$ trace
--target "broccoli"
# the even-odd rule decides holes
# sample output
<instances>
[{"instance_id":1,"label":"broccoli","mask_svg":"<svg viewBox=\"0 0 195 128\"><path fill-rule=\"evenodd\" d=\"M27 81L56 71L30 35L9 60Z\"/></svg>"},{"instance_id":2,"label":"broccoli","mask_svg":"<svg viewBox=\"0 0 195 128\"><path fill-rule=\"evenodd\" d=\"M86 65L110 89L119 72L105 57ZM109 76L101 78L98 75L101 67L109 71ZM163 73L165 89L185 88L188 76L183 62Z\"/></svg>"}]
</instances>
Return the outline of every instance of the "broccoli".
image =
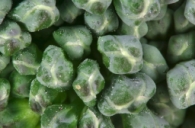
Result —
<instances>
[{"instance_id":1,"label":"broccoli","mask_svg":"<svg viewBox=\"0 0 195 128\"><path fill-rule=\"evenodd\" d=\"M98 112L99 111L94 108L91 108L85 107L82 112L81 115L81 119L79 121L79 128L101 128L99 127L104 128L104 127L109 128L114 128L113 124L112 123L110 118L108 117L103 116L102 114Z\"/></svg>"},{"instance_id":2,"label":"broccoli","mask_svg":"<svg viewBox=\"0 0 195 128\"><path fill-rule=\"evenodd\" d=\"M31 40L32 40L30 33L26 31L22 30L18 23L15 22L10 20L4 20L2 24L0 26L0 52L5 55L7 56L11 56L18 51L25 48L31 44Z\"/></svg>"},{"instance_id":3,"label":"broccoli","mask_svg":"<svg viewBox=\"0 0 195 128\"><path fill-rule=\"evenodd\" d=\"M166 62L166 61L159 50L155 47L151 45L146 44L142 44L143 50L143 69L142 67L141 72L146 73L148 75L157 83L162 81L165 80L166 74L166 70L167 72L169 68ZM154 55L156 56L153 56Z\"/></svg>"},{"instance_id":4,"label":"broccoli","mask_svg":"<svg viewBox=\"0 0 195 128\"><path fill-rule=\"evenodd\" d=\"M193 87L194 87L194 81L195 75L194 77L195 65L195 60L189 60L191 61L187 61L179 63L173 68L167 72L167 80L168 88L170 96L170 98L173 103L176 107L180 109L184 109L190 106L195 104L195 100L194 93L195 91Z\"/></svg>"},{"instance_id":5,"label":"broccoli","mask_svg":"<svg viewBox=\"0 0 195 128\"><path fill-rule=\"evenodd\" d=\"M130 115L126 114L127 115L122 115L123 123L123 127L126 128L171 128L171 127L168 122L161 118L155 115L151 110L146 107L138 114L134 114Z\"/></svg>"},{"instance_id":6,"label":"broccoli","mask_svg":"<svg viewBox=\"0 0 195 128\"><path fill-rule=\"evenodd\" d=\"M59 18L59 10L57 9L55 0L25 0L20 3L14 8L13 8L9 14L9 17L12 19L22 23L26 28L29 32L33 32L41 30L49 27L55 23Z\"/></svg>"},{"instance_id":7,"label":"broccoli","mask_svg":"<svg viewBox=\"0 0 195 128\"><path fill-rule=\"evenodd\" d=\"M53 36L56 41L67 54L70 59L73 60L79 60L86 56L90 53L90 46L92 42L92 36L89 30L84 26L79 26L69 27L65 26L67 27L61 27L57 30L53 32Z\"/></svg>"},{"instance_id":8,"label":"broccoli","mask_svg":"<svg viewBox=\"0 0 195 128\"><path fill-rule=\"evenodd\" d=\"M73 85L73 88L79 97L82 99L86 106L92 107L93 106L96 104L96 95L101 92L101 91L104 87L105 83L105 81L99 70L99 68L98 63L93 60L87 59L80 63L77 70L78 71L77 76L74 81L72 85Z\"/></svg>"},{"instance_id":9,"label":"broccoli","mask_svg":"<svg viewBox=\"0 0 195 128\"><path fill-rule=\"evenodd\" d=\"M29 108L28 100L26 99L12 99L11 101L10 99L8 106L2 111L0 111L0 126L4 127L17 128L25 127L26 128L33 128L37 125L40 120L40 116L34 112Z\"/></svg>"},{"instance_id":10,"label":"broccoli","mask_svg":"<svg viewBox=\"0 0 195 128\"><path fill-rule=\"evenodd\" d=\"M118 28L119 22L118 18L113 9L114 8L108 8L102 15L92 14L88 12L85 12L84 17L85 24L97 35L104 35L109 32L113 32L114 31Z\"/></svg>"},{"instance_id":11,"label":"broccoli","mask_svg":"<svg viewBox=\"0 0 195 128\"><path fill-rule=\"evenodd\" d=\"M174 106L170 99L170 94L169 96L168 90L166 86L166 83L160 83L162 84L158 84L158 87L154 96L148 103L149 108L157 114L157 116L158 116L164 119L173 127L177 127L183 123L185 117L186 111L186 109L180 109Z\"/></svg>"},{"instance_id":12,"label":"broccoli","mask_svg":"<svg viewBox=\"0 0 195 128\"><path fill-rule=\"evenodd\" d=\"M195 127L195 82L195 30L195 0L0 0L0 128L114 128L191 128Z\"/></svg>"},{"instance_id":13,"label":"broccoli","mask_svg":"<svg viewBox=\"0 0 195 128\"><path fill-rule=\"evenodd\" d=\"M79 15L83 14L84 11L83 10L76 7L72 1L73 0L64 0L62 4L60 4L57 6L59 10L60 14L60 19L58 20L62 20L62 24L64 22L70 23L74 23L76 19Z\"/></svg>"},{"instance_id":14,"label":"broccoli","mask_svg":"<svg viewBox=\"0 0 195 128\"><path fill-rule=\"evenodd\" d=\"M12 0L1 0L0 3L0 25L2 23L7 14L10 10L12 6Z\"/></svg>"},{"instance_id":15,"label":"broccoli","mask_svg":"<svg viewBox=\"0 0 195 128\"><path fill-rule=\"evenodd\" d=\"M0 111L4 110L7 106L8 105L8 101L10 93L11 88L10 83L7 79L1 78L0 79L0 86L1 84L0 89L0 93L1 91L0 98Z\"/></svg>"},{"instance_id":16,"label":"broccoli","mask_svg":"<svg viewBox=\"0 0 195 128\"><path fill-rule=\"evenodd\" d=\"M30 86L29 101L29 102L31 109L41 115L48 106L54 104L55 102L55 104L64 102L66 98L66 92L60 92L54 89L49 88L41 84L40 83L35 77L34 81L33 79Z\"/></svg>"},{"instance_id":17,"label":"broccoli","mask_svg":"<svg viewBox=\"0 0 195 128\"><path fill-rule=\"evenodd\" d=\"M101 113L106 116L110 116L121 113L125 113L130 114L139 113L146 105L146 104L151 97L155 94L156 90L156 86L154 82L150 77L145 74L141 73L137 73L137 74L130 76L121 75L117 75L113 76L111 81L110 83L110 87L104 91L102 96L98 102L98 107Z\"/></svg>"},{"instance_id":18,"label":"broccoli","mask_svg":"<svg viewBox=\"0 0 195 128\"><path fill-rule=\"evenodd\" d=\"M108 35L104 36L100 36L98 39L98 50L102 55L104 65L109 69L109 71L115 74L130 74L135 73L141 70L143 65L143 52L141 44L139 40L135 37L130 35L116 36L111 35Z\"/></svg>"},{"instance_id":19,"label":"broccoli","mask_svg":"<svg viewBox=\"0 0 195 128\"><path fill-rule=\"evenodd\" d=\"M37 72L36 77L37 79L41 84L50 88L57 89L60 91L64 90L70 87L71 86L70 84L72 80L73 76L74 69L73 68L73 64L67 59L66 59L64 54L61 48L57 47L58 46L49 45L45 50L43 53L43 55L42 60Z\"/></svg>"},{"instance_id":20,"label":"broccoli","mask_svg":"<svg viewBox=\"0 0 195 128\"><path fill-rule=\"evenodd\" d=\"M88 12L92 14L95 14L100 15L104 13L110 5L112 1L113 0L72 0L72 1L75 5L77 7L81 9L83 9Z\"/></svg>"},{"instance_id":21,"label":"broccoli","mask_svg":"<svg viewBox=\"0 0 195 128\"><path fill-rule=\"evenodd\" d=\"M42 56L42 52L38 49L36 45L32 44L30 46L19 51L14 54L12 58L13 65L16 70L22 75L36 75L37 69L39 68Z\"/></svg>"}]
</instances>

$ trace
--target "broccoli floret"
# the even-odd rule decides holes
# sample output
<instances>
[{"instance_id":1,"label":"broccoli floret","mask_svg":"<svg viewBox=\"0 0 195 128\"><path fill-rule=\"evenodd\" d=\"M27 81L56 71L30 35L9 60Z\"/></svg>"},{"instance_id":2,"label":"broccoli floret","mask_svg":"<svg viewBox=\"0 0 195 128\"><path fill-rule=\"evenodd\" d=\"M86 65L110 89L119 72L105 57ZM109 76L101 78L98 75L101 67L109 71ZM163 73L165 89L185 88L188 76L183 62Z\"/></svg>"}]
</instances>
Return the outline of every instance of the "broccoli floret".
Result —
<instances>
[{"instance_id":1,"label":"broccoli floret","mask_svg":"<svg viewBox=\"0 0 195 128\"><path fill-rule=\"evenodd\" d=\"M112 78L109 88L103 91L103 94L98 102L98 106L99 110L103 115L107 116L111 116L116 114L127 113L125 114L139 113L146 105L146 104L151 97L155 94L156 90L156 86L154 82L150 77L145 74L141 73L137 73L137 74L129 76L121 75L117 75Z\"/></svg>"},{"instance_id":2,"label":"broccoli floret","mask_svg":"<svg viewBox=\"0 0 195 128\"><path fill-rule=\"evenodd\" d=\"M118 36L108 35L106 36L102 36L98 38L98 49L99 51L102 55L103 62L104 64L109 70L110 71L115 74L131 74L140 71L143 65L143 53L141 44L138 39L132 36L125 35L123 36Z\"/></svg>"},{"instance_id":3,"label":"broccoli floret","mask_svg":"<svg viewBox=\"0 0 195 128\"><path fill-rule=\"evenodd\" d=\"M73 88L77 94L83 101L87 106L91 107L95 105L96 103L96 95L100 93L100 92L104 87L105 81L99 70L99 66L96 61L88 59L85 59L84 61L79 64L77 71L77 77L74 81L73 84Z\"/></svg>"},{"instance_id":4,"label":"broccoli floret","mask_svg":"<svg viewBox=\"0 0 195 128\"><path fill-rule=\"evenodd\" d=\"M49 27L53 25L59 18L59 11L56 6L56 1L54 0L25 0L21 2L14 8L13 8L9 14L9 16L10 18L19 22L23 23L28 30L28 31L33 32L41 30Z\"/></svg>"}]
</instances>

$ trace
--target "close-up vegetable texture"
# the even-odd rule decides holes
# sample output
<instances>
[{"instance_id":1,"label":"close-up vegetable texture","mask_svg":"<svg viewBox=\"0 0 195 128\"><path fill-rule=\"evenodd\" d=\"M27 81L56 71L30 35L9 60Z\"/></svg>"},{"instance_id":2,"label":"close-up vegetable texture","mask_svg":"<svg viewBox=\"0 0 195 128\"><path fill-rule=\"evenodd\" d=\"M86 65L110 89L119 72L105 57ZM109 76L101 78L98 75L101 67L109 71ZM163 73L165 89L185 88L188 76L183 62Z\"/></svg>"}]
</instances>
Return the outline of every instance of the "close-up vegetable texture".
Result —
<instances>
[{"instance_id":1,"label":"close-up vegetable texture","mask_svg":"<svg viewBox=\"0 0 195 128\"><path fill-rule=\"evenodd\" d=\"M195 0L0 0L0 128L195 128Z\"/></svg>"}]
</instances>

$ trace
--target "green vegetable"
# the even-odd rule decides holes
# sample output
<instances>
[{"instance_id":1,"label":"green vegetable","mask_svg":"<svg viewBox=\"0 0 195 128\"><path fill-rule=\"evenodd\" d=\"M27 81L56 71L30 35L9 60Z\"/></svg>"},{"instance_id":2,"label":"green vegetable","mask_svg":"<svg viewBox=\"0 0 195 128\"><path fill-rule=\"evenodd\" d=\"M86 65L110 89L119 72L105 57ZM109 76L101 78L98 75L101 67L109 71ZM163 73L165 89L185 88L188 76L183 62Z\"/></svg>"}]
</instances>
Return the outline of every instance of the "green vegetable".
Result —
<instances>
[{"instance_id":1,"label":"green vegetable","mask_svg":"<svg viewBox=\"0 0 195 128\"><path fill-rule=\"evenodd\" d=\"M159 0L160 4L160 9L161 7L160 12L158 15L159 16L157 16L152 20L158 20L162 19L165 15L167 11L167 7L168 9L167 4L169 4L165 1L167 0Z\"/></svg>"},{"instance_id":2,"label":"green vegetable","mask_svg":"<svg viewBox=\"0 0 195 128\"><path fill-rule=\"evenodd\" d=\"M104 116L95 109L92 108L92 109L85 107L87 108L84 108L83 112L82 112L80 121L79 122L79 128L114 128L114 127L109 117L106 117Z\"/></svg>"},{"instance_id":3,"label":"green vegetable","mask_svg":"<svg viewBox=\"0 0 195 128\"><path fill-rule=\"evenodd\" d=\"M58 103L62 103L66 98L66 93L64 92L58 92L57 90L49 88L45 86L40 84L37 79L35 79L31 82L29 98L29 103L32 110L40 114L42 114L46 108L50 105Z\"/></svg>"},{"instance_id":4,"label":"green vegetable","mask_svg":"<svg viewBox=\"0 0 195 128\"><path fill-rule=\"evenodd\" d=\"M39 115L32 111L29 107L28 101L25 99L14 99L10 101L9 102L8 106L4 110L0 112L0 126L4 127L15 128L23 128L21 127L28 128L35 128L35 127L38 123L40 119Z\"/></svg>"},{"instance_id":5,"label":"green vegetable","mask_svg":"<svg viewBox=\"0 0 195 128\"><path fill-rule=\"evenodd\" d=\"M98 38L98 49L99 51L102 55L103 62L104 64L109 70L110 71L115 74L130 74L135 73L141 70L143 63L143 55L142 48L141 44L138 39L132 36L125 35L121 36L116 36L108 35L106 36L102 36ZM121 66L122 64L122 68Z\"/></svg>"},{"instance_id":6,"label":"green vegetable","mask_svg":"<svg viewBox=\"0 0 195 128\"><path fill-rule=\"evenodd\" d=\"M124 23L131 26L138 25L146 21L152 20L153 19L159 15L160 11L160 4L159 0L113 0L116 11L118 15Z\"/></svg>"},{"instance_id":7,"label":"green vegetable","mask_svg":"<svg viewBox=\"0 0 195 128\"><path fill-rule=\"evenodd\" d=\"M123 117L123 127L126 128L171 128L168 123L169 122L167 122L163 119L155 115L152 111L147 108L143 108L145 109L138 114L134 114L130 115L126 114L127 115L122 115Z\"/></svg>"},{"instance_id":8,"label":"green vegetable","mask_svg":"<svg viewBox=\"0 0 195 128\"><path fill-rule=\"evenodd\" d=\"M108 8L102 15L92 14L88 12L85 12L84 17L85 22L87 26L89 26L90 29L97 35L103 35L109 32L113 32L114 31L118 28L118 24L119 24L118 18L113 9L112 8Z\"/></svg>"},{"instance_id":9,"label":"green vegetable","mask_svg":"<svg viewBox=\"0 0 195 128\"><path fill-rule=\"evenodd\" d=\"M104 13L109 6L111 4L112 0L97 0L99 1L93 0L72 0L72 1L78 8L83 9L88 12L92 14L98 14L100 15Z\"/></svg>"},{"instance_id":10,"label":"green vegetable","mask_svg":"<svg viewBox=\"0 0 195 128\"><path fill-rule=\"evenodd\" d=\"M195 0L0 0L0 128L195 128L195 109L195 39Z\"/></svg>"},{"instance_id":11,"label":"green vegetable","mask_svg":"<svg viewBox=\"0 0 195 128\"><path fill-rule=\"evenodd\" d=\"M45 50L43 53L43 55L41 63L39 68L38 69L36 77L39 82L43 85L49 88L58 89L56 90L62 91L70 87L71 86L71 82L73 78L73 66L71 62L65 58L64 54L61 48L57 47L58 46L49 45Z\"/></svg>"},{"instance_id":12,"label":"green vegetable","mask_svg":"<svg viewBox=\"0 0 195 128\"><path fill-rule=\"evenodd\" d=\"M195 9L194 4L195 6L194 0L187 0L185 8L184 15L188 21L192 23L193 24L195 24L195 16L194 15Z\"/></svg>"},{"instance_id":13,"label":"green vegetable","mask_svg":"<svg viewBox=\"0 0 195 128\"><path fill-rule=\"evenodd\" d=\"M148 33L146 35L147 38L150 39L162 39L164 40L168 38L169 37L166 37L170 35L166 33L170 33L170 31L172 20L172 12L169 8L166 12L165 16L161 19L159 20L151 21L147 22L148 28Z\"/></svg>"},{"instance_id":14,"label":"green vegetable","mask_svg":"<svg viewBox=\"0 0 195 128\"><path fill-rule=\"evenodd\" d=\"M142 67L141 72L145 73L151 77L156 83L159 82L163 81L165 79L166 75L166 70L167 72L169 68L166 62L166 61L160 52L156 47L146 44L142 44L143 50L143 69ZM156 56L153 56L154 55Z\"/></svg>"},{"instance_id":15,"label":"green vegetable","mask_svg":"<svg viewBox=\"0 0 195 128\"><path fill-rule=\"evenodd\" d=\"M69 105L52 105L48 107L47 107L42 116L41 117L41 128L75 128L77 127L78 119L78 115L80 115L80 111L75 107L77 106ZM76 107L80 107L81 110L83 108L80 105Z\"/></svg>"},{"instance_id":16,"label":"green vegetable","mask_svg":"<svg viewBox=\"0 0 195 128\"><path fill-rule=\"evenodd\" d=\"M39 67L41 60L42 54L40 50L33 44L28 47L19 51L13 55L12 60L14 68L22 75L36 75L37 70Z\"/></svg>"},{"instance_id":17,"label":"green vegetable","mask_svg":"<svg viewBox=\"0 0 195 128\"><path fill-rule=\"evenodd\" d=\"M102 96L98 102L98 106L99 110L103 115L107 116L111 116L116 114L125 113L130 114L135 113L139 113L146 105L146 104L151 97L155 94L156 90L156 86L152 79L148 76L145 74L141 73L137 73L137 74L129 76L121 75L117 75L112 78L110 85L108 89L104 91Z\"/></svg>"},{"instance_id":18,"label":"green vegetable","mask_svg":"<svg viewBox=\"0 0 195 128\"><path fill-rule=\"evenodd\" d=\"M127 25L123 22L119 28L118 31L118 33L125 35L129 35L136 36L134 37L140 38L146 35L148 31L148 27L146 23L145 22L141 24L136 26L134 25Z\"/></svg>"},{"instance_id":19,"label":"green vegetable","mask_svg":"<svg viewBox=\"0 0 195 128\"><path fill-rule=\"evenodd\" d=\"M170 38L168 43L167 56L168 56L167 59L170 63L175 64L181 61L184 61L192 59L195 57L195 48L194 50L195 44L195 39L194 34L195 36L195 31L193 31L183 34L174 35L171 37Z\"/></svg>"},{"instance_id":20,"label":"green vegetable","mask_svg":"<svg viewBox=\"0 0 195 128\"><path fill-rule=\"evenodd\" d=\"M168 4L172 4L179 1L180 0L166 0L164 1Z\"/></svg>"},{"instance_id":21,"label":"green vegetable","mask_svg":"<svg viewBox=\"0 0 195 128\"><path fill-rule=\"evenodd\" d=\"M17 23L12 21L5 20L0 26L0 52L5 55L7 56L11 56L18 51L25 48L29 45L30 45L31 41L31 34L30 36L29 32L23 31Z\"/></svg>"},{"instance_id":22,"label":"green vegetable","mask_svg":"<svg viewBox=\"0 0 195 128\"><path fill-rule=\"evenodd\" d=\"M96 104L96 96L104 87L105 82L104 79L99 70L99 67L96 61L88 59L87 59L80 63L79 67L78 65L77 73L78 71L77 76L78 77L74 80L73 84L73 88L79 97L82 99L86 106L92 107L93 106Z\"/></svg>"},{"instance_id":23,"label":"green vegetable","mask_svg":"<svg viewBox=\"0 0 195 128\"><path fill-rule=\"evenodd\" d=\"M10 10L12 6L12 0L1 0L0 3L0 25L2 23L5 17Z\"/></svg>"},{"instance_id":24,"label":"green vegetable","mask_svg":"<svg viewBox=\"0 0 195 128\"><path fill-rule=\"evenodd\" d=\"M169 94L165 84L162 84L158 86L156 93L153 98L149 101L149 107L160 117L166 120L171 126L175 128L182 124L185 117L186 110L184 109L179 109L174 106L169 97Z\"/></svg>"},{"instance_id":25,"label":"green vegetable","mask_svg":"<svg viewBox=\"0 0 195 128\"><path fill-rule=\"evenodd\" d=\"M195 70L195 60L192 60L188 61L179 63L172 69L167 72L167 80L168 88L170 96L170 98L173 103L176 107L180 109L184 109L190 106L195 104L195 94L194 85L195 78L194 74Z\"/></svg>"},{"instance_id":26,"label":"green vegetable","mask_svg":"<svg viewBox=\"0 0 195 128\"><path fill-rule=\"evenodd\" d=\"M81 59L90 53L90 46L92 42L92 36L90 32L86 27L82 26L76 26L72 27L61 27L55 31L53 32L53 36L56 41L67 54L70 59L73 60L77 60Z\"/></svg>"},{"instance_id":27,"label":"green vegetable","mask_svg":"<svg viewBox=\"0 0 195 128\"><path fill-rule=\"evenodd\" d=\"M73 4L72 0L63 0L63 3L59 5L58 10L59 8L60 16L61 20L66 22L69 23L74 23L74 22L79 15L83 14L83 10L78 8Z\"/></svg>"},{"instance_id":28,"label":"green vegetable","mask_svg":"<svg viewBox=\"0 0 195 128\"><path fill-rule=\"evenodd\" d=\"M25 0L23 1L13 9L11 11L9 14L9 17L14 20L15 20L24 24L24 26L29 30L27 31L33 32L41 30L49 27L55 23L59 18L59 12L56 6L55 7L56 1L54 0Z\"/></svg>"},{"instance_id":29,"label":"green vegetable","mask_svg":"<svg viewBox=\"0 0 195 128\"><path fill-rule=\"evenodd\" d=\"M30 75L26 76L27 75L21 75L16 71L14 70L11 74L9 78L11 85L11 95L12 93L14 97L22 98L26 98L29 97L30 88L30 84L34 77L35 76Z\"/></svg>"},{"instance_id":30,"label":"green vegetable","mask_svg":"<svg viewBox=\"0 0 195 128\"><path fill-rule=\"evenodd\" d=\"M181 33L186 32L191 29L194 28L194 25L188 21L184 15L185 5L186 5L185 2L174 12L174 24L175 30L177 33Z\"/></svg>"},{"instance_id":31,"label":"green vegetable","mask_svg":"<svg viewBox=\"0 0 195 128\"><path fill-rule=\"evenodd\" d=\"M7 104L8 104L8 100L10 93L10 87L11 89L9 81L6 79L0 78L0 111L1 111L6 108Z\"/></svg>"},{"instance_id":32,"label":"green vegetable","mask_svg":"<svg viewBox=\"0 0 195 128\"><path fill-rule=\"evenodd\" d=\"M7 68L6 67L10 62L10 57L8 56L6 56L2 54L0 54L0 73L3 69Z\"/></svg>"},{"instance_id":33,"label":"green vegetable","mask_svg":"<svg viewBox=\"0 0 195 128\"><path fill-rule=\"evenodd\" d=\"M11 72L15 70L15 68L14 68L12 63L9 63L0 73L0 77L4 78L8 78L11 73Z\"/></svg>"}]
</instances>

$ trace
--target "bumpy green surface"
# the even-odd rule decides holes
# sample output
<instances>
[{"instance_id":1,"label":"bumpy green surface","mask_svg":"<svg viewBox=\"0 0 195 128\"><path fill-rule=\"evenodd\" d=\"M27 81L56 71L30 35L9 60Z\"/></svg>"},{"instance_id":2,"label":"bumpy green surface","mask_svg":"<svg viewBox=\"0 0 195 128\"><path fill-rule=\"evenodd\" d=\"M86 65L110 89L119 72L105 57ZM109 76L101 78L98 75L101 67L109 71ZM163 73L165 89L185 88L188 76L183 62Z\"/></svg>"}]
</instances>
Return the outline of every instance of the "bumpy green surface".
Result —
<instances>
[{"instance_id":1,"label":"bumpy green surface","mask_svg":"<svg viewBox=\"0 0 195 128\"><path fill-rule=\"evenodd\" d=\"M170 32L170 28L172 24L172 12L173 14L172 10L168 9L166 12L165 16L161 19L159 20L151 21L147 22L148 28L148 33L146 35L147 38L153 40L151 39L155 40L154 39L160 40L158 39L164 40L168 38L169 37L166 37L170 35L166 33L170 33L169 30Z\"/></svg>"},{"instance_id":2,"label":"bumpy green surface","mask_svg":"<svg viewBox=\"0 0 195 128\"><path fill-rule=\"evenodd\" d=\"M152 111L154 111L157 115L158 116L164 119L173 127L177 127L183 123L185 116L186 110L184 109L179 109L175 107L171 101L169 95L167 87L166 89L166 84L162 84L158 86L156 93L153 98L149 101L149 105Z\"/></svg>"},{"instance_id":3,"label":"bumpy green surface","mask_svg":"<svg viewBox=\"0 0 195 128\"><path fill-rule=\"evenodd\" d=\"M195 128L195 87L194 83L195 79L195 30L195 0L0 0L0 128Z\"/></svg>"},{"instance_id":4,"label":"bumpy green surface","mask_svg":"<svg viewBox=\"0 0 195 128\"><path fill-rule=\"evenodd\" d=\"M0 112L0 126L4 127L13 128L35 128L35 127L38 123L40 119L39 115L32 111L29 106L28 101L29 100L23 99L13 99L4 110Z\"/></svg>"},{"instance_id":5,"label":"bumpy green surface","mask_svg":"<svg viewBox=\"0 0 195 128\"><path fill-rule=\"evenodd\" d=\"M106 36L102 36L98 38L98 49L99 51L102 55L102 59L104 64L109 70L111 72L115 74L130 74L135 73L141 70L143 63L143 53L141 44L138 39L133 36L128 35L118 36L108 35Z\"/></svg>"},{"instance_id":6,"label":"bumpy green surface","mask_svg":"<svg viewBox=\"0 0 195 128\"><path fill-rule=\"evenodd\" d=\"M195 82L195 74L194 76L195 68L195 60L189 60L191 61L182 62L178 64L172 69L168 71L167 76L167 82L170 96L171 100L176 107L180 109L184 109L195 104L195 88L194 90Z\"/></svg>"},{"instance_id":7,"label":"bumpy green surface","mask_svg":"<svg viewBox=\"0 0 195 128\"><path fill-rule=\"evenodd\" d=\"M167 55L167 59L170 63L175 64L181 61L186 61L194 58L195 56L195 48L194 50L195 44L195 31L193 31L186 33L182 34L174 35L171 37L170 38L168 44Z\"/></svg>"},{"instance_id":8,"label":"bumpy green surface","mask_svg":"<svg viewBox=\"0 0 195 128\"><path fill-rule=\"evenodd\" d=\"M6 56L2 54L0 54L0 73L3 69L7 68L6 67L10 62L10 57L8 56Z\"/></svg>"},{"instance_id":9,"label":"bumpy green surface","mask_svg":"<svg viewBox=\"0 0 195 128\"><path fill-rule=\"evenodd\" d=\"M132 25L132 26L141 24L143 22L148 21L153 19L157 16L159 15L160 11L160 4L159 0L113 0L116 11L118 15L121 19L122 21L128 25Z\"/></svg>"},{"instance_id":10,"label":"bumpy green surface","mask_svg":"<svg viewBox=\"0 0 195 128\"><path fill-rule=\"evenodd\" d=\"M152 20L158 20L162 19L165 15L167 11L168 7L167 4L169 4L165 1L167 0L159 0L160 4L160 14L159 12L158 16L157 16Z\"/></svg>"},{"instance_id":11,"label":"bumpy green surface","mask_svg":"<svg viewBox=\"0 0 195 128\"><path fill-rule=\"evenodd\" d=\"M144 110L138 114L132 115L122 115L123 117L123 127L126 128L171 128L171 126L169 126L168 122L167 122L163 119L155 115L152 111L147 108L144 108Z\"/></svg>"},{"instance_id":12,"label":"bumpy green surface","mask_svg":"<svg viewBox=\"0 0 195 128\"><path fill-rule=\"evenodd\" d=\"M74 80L73 84L73 88L77 94L83 101L87 106L91 107L95 105L96 103L96 95L99 94L104 87L105 82L104 79L99 70L99 66L97 62L93 60L87 59L84 60L84 61L79 64L77 71L77 78Z\"/></svg>"},{"instance_id":13,"label":"bumpy green surface","mask_svg":"<svg viewBox=\"0 0 195 128\"><path fill-rule=\"evenodd\" d=\"M119 28L118 31L118 33L125 35L129 35L136 36L134 37L140 38L146 35L148 31L148 27L146 23L145 22L141 24L136 26L134 25L127 25L123 22Z\"/></svg>"},{"instance_id":14,"label":"bumpy green surface","mask_svg":"<svg viewBox=\"0 0 195 128\"><path fill-rule=\"evenodd\" d=\"M91 109L86 107L83 111L81 115L81 118L79 122L79 128L114 128L113 124L112 123L110 118L108 117L106 117L104 116L95 109L93 108Z\"/></svg>"},{"instance_id":15,"label":"bumpy green surface","mask_svg":"<svg viewBox=\"0 0 195 128\"><path fill-rule=\"evenodd\" d=\"M73 66L71 62L65 58L64 54L61 48L57 47L58 46L49 45L45 50L43 53L43 55L40 67L38 69L36 77L37 79L41 84L50 88L56 89L60 91L62 91L70 87L73 76Z\"/></svg>"},{"instance_id":16,"label":"bumpy green surface","mask_svg":"<svg viewBox=\"0 0 195 128\"><path fill-rule=\"evenodd\" d=\"M74 23L74 22L78 16L82 14L84 12L83 10L78 8L73 4L72 0L63 0L63 3L59 5L58 10L59 8L60 16L61 20L62 20L68 23Z\"/></svg>"},{"instance_id":17,"label":"bumpy green surface","mask_svg":"<svg viewBox=\"0 0 195 128\"><path fill-rule=\"evenodd\" d=\"M146 44L142 44L143 50L143 56L144 54L143 59L144 59L143 64L143 69L142 67L141 72L143 72L150 76L155 82L160 82L164 80L165 80L166 76L166 72L167 72L169 68L166 62L166 61L159 50L155 47L151 45Z\"/></svg>"},{"instance_id":18,"label":"bumpy green surface","mask_svg":"<svg viewBox=\"0 0 195 128\"><path fill-rule=\"evenodd\" d=\"M33 80L35 76L30 75L26 76L28 75L21 75L15 70L10 74L9 78L11 85L11 95L12 93L14 97L21 98L25 98L29 97L30 88L30 84L32 80Z\"/></svg>"},{"instance_id":19,"label":"bumpy green surface","mask_svg":"<svg viewBox=\"0 0 195 128\"><path fill-rule=\"evenodd\" d=\"M81 59L90 53L90 46L92 42L92 36L90 31L84 26L72 26L74 27L68 26L69 27L65 26L64 27L60 27L60 28L53 32L53 36L55 40L61 47L66 53L71 60L77 60Z\"/></svg>"},{"instance_id":20,"label":"bumpy green surface","mask_svg":"<svg viewBox=\"0 0 195 128\"><path fill-rule=\"evenodd\" d=\"M110 5L112 1L113 0L72 0L72 1L78 8L83 9L88 12L93 14L97 14L99 15L103 14Z\"/></svg>"},{"instance_id":21,"label":"bumpy green surface","mask_svg":"<svg viewBox=\"0 0 195 128\"><path fill-rule=\"evenodd\" d=\"M85 12L84 17L85 22L87 26L89 26L90 29L97 35L103 35L109 32L113 32L114 31L118 28L119 22L118 18L113 9L114 8L109 8L105 11L106 12L101 15L92 14L88 12Z\"/></svg>"},{"instance_id":22,"label":"bumpy green surface","mask_svg":"<svg viewBox=\"0 0 195 128\"><path fill-rule=\"evenodd\" d=\"M176 32L179 33L186 32L190 29L194 28L194 25L186 19L185 15L184 17L185 4L186 6L185 1L174 13L174 27Z\"/></svg>"},{"instance_id":23,"label":"bumpy green surface","mask_svg":"<svg viewBox=\"0 0 195 128\"><path fill-rule=\"evenodd\" d=\"M30 36L29 32L23 31L17 23L12 21L6 20L0 25L0 52L7 56L11 56L12 55L16 52L30 45L31 41L31 34Z\"/></svg>"},{"instance_id":24,"label":"bumpy green surface","mask_svg":"<svg viewBox=\"0 0 195 128\"><path fill-rule=\"evenodd\" d=\"M102 114L106 116L110 116L121 113L126 113L130 114L135 113L139 113L146 105L146 104L151 97L155 94L156 90L156 86L154 82L150 77L145 74L141 73L137 73L137 74L129 76L121 75L117 75L112 78L110 85L108 89L104 90L103 94L100 98L98 105L99 110Z\"/></svg>"},{"instance_id":25,"label":"bumpy green surface","mask_svg":"<svg viewBox=\"0 0 195 128\"><path fill-rule=\"evenodd\" d=\"M0 78L0 111L1 111L7 107L5 106L7 106L10 93L11 88L10 85L9 81L6 79Z\"/></svg>"},{"instance_id":26,"label":"bumpy green surface","mask_svg":"<svg viewBox=\"0 0 195 128\"><path fill-rule=\"evenodd\" d=\"M33 44L28 47L14 54L12 59L14 68L22 75L36 75L37 70L39 67L41 60L42 56L42 52L38 49L36 45Z\"/></svg>"},{"instance_id":27,"label":"bumpy green surface","mask_svg":"<svg viewBox=\"0 0 195 128\"><path fill-rule=\"evenodd\" d=\"M43 114L44 110L50 105L64 102L64 101L66 98L66 93L64 92L58 92L57 90L49 88L39 83L40 82L36 79L34 79L31 83L29 97L29 103L32 110L40 114Z\"/></svg>"},{"instance_id":28,"label":"bumpy green surface","mask_svg":"<svg viewBox=\"0 0 195 128\"><path fill-rule=\"evenodd\" d=\"M186 18L187 20L188 18L188 21L195 25L195 15L194 17L195 9L195 4L194 0L187 0L185 8L184 15Z\"/></svg>"},{"instance_id":29,"label":"bumpy green surface","mask_svg":"<svg viewBox=\"0 0 195 128\"><path fill-rule=\"evenodd\" d=\"M168 4L172 4L179 1L180 0L163 0Z\"/></svg>"},{"instance_id":30,"label":"bumpy green surface","mask_svg":"<svg viewBox=\"0 0 195 128\"><path fill-rule=\"evenodd\" d=\"M59 18L59 12L56 6L55 7L56 1L54 0L25 0L20 3L9 13L9 17L24 24L28 31L33 32L41 30L49 27L55 23Z\"/></svg>"},{"instance_id":31,"label":"bumpy green surface","mask_svg":"<svg viewBox=\"0 0 195 128\"><path fill-rule=\"evenodd\" d=\"M1 0L0 3L0 25L2 23L5 17L11 8L12 6L12 0Z\"/></svg>"},{"instance_id":32,"label":"bumpy green surface","mask_svg":"<svg viewBox=\"0 0 195 128\"><path fill-rule=\"evenodd\" d=\"M63 105L52 105L46 108L46 109L41 117L41 128L76 128L78 119L78 117L74 111L72 107L73 106Z\"/></svg>"}]
</instances>

